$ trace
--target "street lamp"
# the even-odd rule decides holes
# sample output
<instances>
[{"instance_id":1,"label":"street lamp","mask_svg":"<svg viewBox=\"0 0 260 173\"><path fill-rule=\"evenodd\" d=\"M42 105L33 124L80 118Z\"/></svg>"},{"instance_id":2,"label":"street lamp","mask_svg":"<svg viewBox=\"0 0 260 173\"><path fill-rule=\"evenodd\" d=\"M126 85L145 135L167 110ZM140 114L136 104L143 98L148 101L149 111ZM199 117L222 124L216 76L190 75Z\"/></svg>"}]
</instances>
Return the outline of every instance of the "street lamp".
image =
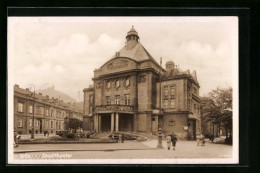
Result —
<instances>
[{"instance_id":1,"label":"street lamp","mask_svg":"<svg viewBox=\"0 0 260 173\"><path fill-rule=\"evenodd\" d=\"M35 92L35 85L33 84L28 84L31 85L34 87L33 98L33 113L32 126L31 139L34 139L34 125L35 111L35 99L36 101Z\"/></svg>"}]
</instances>

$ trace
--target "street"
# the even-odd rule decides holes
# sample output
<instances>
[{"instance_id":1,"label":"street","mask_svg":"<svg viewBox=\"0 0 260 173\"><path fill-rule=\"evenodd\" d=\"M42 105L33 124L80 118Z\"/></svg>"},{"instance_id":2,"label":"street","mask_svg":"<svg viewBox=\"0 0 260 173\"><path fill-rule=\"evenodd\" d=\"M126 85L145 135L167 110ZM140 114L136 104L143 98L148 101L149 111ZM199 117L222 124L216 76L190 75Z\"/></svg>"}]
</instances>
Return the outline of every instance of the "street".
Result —
<instances>
[{"instance_id":1,"label":"street","mask_svg":"<svg viewBox=\"0 0 260 173\"><path fill-rule=\"evenodd\" d=\"M196 141L178 141L176 146L176 150L167 150L165 141L163 141L164 149L157 149L157 140L149 140L144 142L130 141L125 141L125 143L94 144L34 144L20 145L19 147L14 149L14 159L134 159L132 158L141 159L156 159L179 158L188 158L192 159L199 158L228 158L232 157L232 146L228 145L210 143L206 143L206 146L197 146Z\"/></svg>"}]
</instances>

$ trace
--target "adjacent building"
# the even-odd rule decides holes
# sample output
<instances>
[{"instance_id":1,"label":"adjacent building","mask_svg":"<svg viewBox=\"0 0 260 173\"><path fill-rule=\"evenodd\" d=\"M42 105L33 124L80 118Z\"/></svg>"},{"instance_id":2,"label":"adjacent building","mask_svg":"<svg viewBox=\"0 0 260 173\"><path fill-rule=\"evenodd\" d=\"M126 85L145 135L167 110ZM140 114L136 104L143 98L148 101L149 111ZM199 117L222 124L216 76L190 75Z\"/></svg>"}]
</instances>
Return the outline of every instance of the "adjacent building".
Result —
<instances>
[{"instance_id":1,"label":"adjacent building","mask_svg":"<svg viewBox=\"0 0 260 173\"><path fill-rule=\"evenodd\" d=\"M200 86L197 80L196 72L183 71L175 65L173 61L167 62L165 68L161 67L140 42L140 37L134 28L130 28L132 29L127 33L125 46L114 55L110 60L106 62L99 68L94 71L93 84L83 90L84 94L84 105L83 112L84 116L83 125L83 130L108 131L112 132L117 131L139 132L150 133L156 133L160 127L165 133L174 132L180 138L191 139L195 139L196 134L200 133L201 127L199 90Z\"/></svg>"},{"instance_id":2,"label":"adjacent building","mask_svg":"<svg viewBox=\"0 0 260 173\"><path fill-rule=\"evenodd\" d=\"M20 134L28 134L32 133L32 126L36 135L42 133L46 128L50 133L54 133L58 130L64 130L64 121L67 117L67 119L76 119L83 122L83 116L82 112L76 107L75 103L66 103L56 98L50 98L48 95L44 96L40 93L35 94L28 89L29 88L24 89L19 87L19 85L15 85L14 88L14 129ZM34 120L34 126L33 123L33 118Z\"/></svg>"}]
</instances>

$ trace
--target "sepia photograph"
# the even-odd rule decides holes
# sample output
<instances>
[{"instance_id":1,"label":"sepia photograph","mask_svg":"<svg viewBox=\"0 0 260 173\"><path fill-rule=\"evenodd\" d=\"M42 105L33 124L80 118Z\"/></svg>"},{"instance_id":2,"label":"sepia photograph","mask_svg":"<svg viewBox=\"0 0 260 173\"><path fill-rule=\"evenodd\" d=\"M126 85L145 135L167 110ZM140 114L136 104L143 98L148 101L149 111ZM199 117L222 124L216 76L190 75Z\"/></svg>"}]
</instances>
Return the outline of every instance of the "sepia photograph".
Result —
<instances>
[{"instance_id":1,"label":"sepia photograph","mask_svg":"<svg viewBox=\"0 0 260 173\"><path fill-rule=\"evenodd\" d=\"M74 17L70 16L62 17L18 17L12 16L7 19L7 34L8 100L8 164L239 164L238 58L238 16L233 16L179 16L127 17L123 16L111 17Z\"/></svg>"}]
</instances>

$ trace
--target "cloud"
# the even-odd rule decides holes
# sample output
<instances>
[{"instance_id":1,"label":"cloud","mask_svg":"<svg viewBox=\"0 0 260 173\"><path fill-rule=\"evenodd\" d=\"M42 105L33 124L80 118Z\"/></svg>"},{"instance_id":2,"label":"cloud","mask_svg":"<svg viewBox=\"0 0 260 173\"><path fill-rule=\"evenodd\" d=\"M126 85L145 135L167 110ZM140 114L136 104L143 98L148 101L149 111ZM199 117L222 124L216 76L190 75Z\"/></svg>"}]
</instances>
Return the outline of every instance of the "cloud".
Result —
<instances>
[{"instance_id":1,"label":"cloud","mask_svg":"<svg viewBox=\"0 0 260 173\"><path fill-rule=\"evenodd\" d=\"M124 46L126 34L133 24L139 34L141 43L155 59L159 62L159 58L163 56L163 63L169 60L173 60L183 71L188 69L197 71L197 76L201 86L201 94L206 93L220 85L232 82L232 55L234 40L237 36L234 31L237 25L233 20L226 20L226 18L177 18L166 18L162 17L156 18L109 18L75 18L42 18L14 18L8 19L8 55L13 57L14 77L14 81L21 86L28 87L27 85L33 82L39 87L45 84L54 84L56 88L73 96L77 96L78 92L92 83L93 72L95 68L98 68L111 58L115 52L119 50Z\"/></svg>"}]
</instances>

